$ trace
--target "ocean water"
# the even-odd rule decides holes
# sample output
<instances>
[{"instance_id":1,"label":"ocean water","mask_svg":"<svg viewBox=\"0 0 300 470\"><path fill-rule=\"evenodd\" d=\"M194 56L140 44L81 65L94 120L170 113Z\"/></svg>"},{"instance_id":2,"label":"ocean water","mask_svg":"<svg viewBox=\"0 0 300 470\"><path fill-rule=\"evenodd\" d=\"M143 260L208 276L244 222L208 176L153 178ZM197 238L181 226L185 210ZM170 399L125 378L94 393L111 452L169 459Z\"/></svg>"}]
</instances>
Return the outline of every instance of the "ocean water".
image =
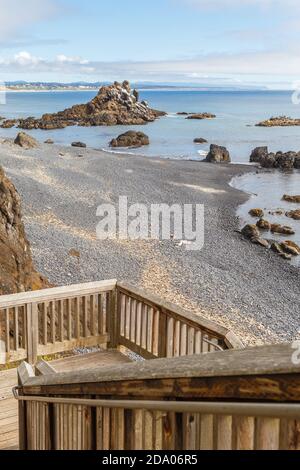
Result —
<instances>
[{"instance_id":1,"label":"ocean water","mask_svg":"<svg viewBox=\"0 0 300 470\"><path fill-rule=\"evenodd\" d=\"M151 146L129 151L134 153L165 158L173 158L201 160L207 155L210 143L226 146L230 151L233 163L248 163L251 150L258 146L267 145L270 151L300 151L300 127L274 128L265 128L255 127L256 123L272 116L285 115L300 119L300 106L293 104L291 92L259 91L242 91L234 92L179 90L144 90L140 92L140 98L148 101L150 106L168 112L167 116L144 126L133 126L97 127L93 128L75 127L52 131L35 130L30 133L40 141L52 138L58 144L68 145L75 140L83 141L93 148L109 150L109 143L112 138L130 129L142 130L149 135ZM248 202L238 210L242 223L253 221L247 214L252 207L263 207L267 212L277 208L296 209L295 205L282 203L283 193L300 194L300 172L296 171L292 174L284 174L277 171L260 175L246 175L233 181L233 185L253 195ZM34 116L39 117L44 113L60 111L75 104L87 102L95 96L96 92L86 91L74 92L8 92L6 105L0 105L0 115L9 118ZM216 114L218 118L211 120L189 120L175 113L182 112L210 112ZM285 217L273 219L275 221L294 226L298 234L293 238L300 243L300 221L295 222ZM17 129L0 129L0 137L15 137ZM209 144L199 145L192 143L195 137L205 138Z\"/></svg>"},{"instance_id":2,"label":"ocean water","mask_svg":"<svg viewBox=\"0 0 300 470\"><path fill-rule=\"evenodd\" d=\"M268 145L271 151L284 150L300 150L300 127L278 128L257 128L255 124L273 115L288 115L292 117L300 117L300 107L293 104L290 92L233 92L169 91L140 91L141 99L145 99L152 107L168 112L167 116L145 126L124 126L88 128L76 127L52 131L31 131L40 140L52 137L57 143L69 145L74 139L82 140L92 147L108 149L108 144L112 138L129 129L144 130L150 137L151 145L146 148L133 150L133 152L151 156L171 157L191 159L203 159L211 143L227 146L234 162L246 163L253 148L262 145ZM87 102L94 97L96 92L86 91L76 92L29 92L7 93L7 103L0 106L0 115L9 118L34 116L38 117L47 112L57 112L75 104ZM194 120L186 120L185 116L177 116L176 113L181 111L192 112L210 112L217 115L217 119L200 121ZM14 136L17 129L7 130L0 129L0 136ZM192 142L197 137L204 137L210 143L203 145L197 145Z\"/></svg>"}]
</instances>

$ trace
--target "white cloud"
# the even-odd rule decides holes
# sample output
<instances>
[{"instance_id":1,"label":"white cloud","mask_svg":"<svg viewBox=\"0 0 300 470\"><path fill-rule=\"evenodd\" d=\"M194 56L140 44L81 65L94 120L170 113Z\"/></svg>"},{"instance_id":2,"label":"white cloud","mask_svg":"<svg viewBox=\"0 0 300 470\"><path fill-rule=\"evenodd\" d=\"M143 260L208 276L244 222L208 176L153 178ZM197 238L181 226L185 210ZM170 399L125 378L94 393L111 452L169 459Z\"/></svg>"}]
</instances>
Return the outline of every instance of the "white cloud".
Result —
<instances>
[{"instance_id":1,"label":"white cloud","mask_svg":"<svg viewBox=\"0 0 300 470\"><path fill-rule=\"evenodd\" d=\"M86 79L108 80L123 79L151 81L190 82L199 83L213 81L249 83L249 80L256 83L274 83L284 78L285 82L291 84L300 77L300 49L291 50L289 54L281 52L264 52L232 54L217 54L201 55L192 59L135 62L131 61L110 62L96 61L89 61L80 57L69 57L62 54L51 60L34 56L24 50L11 58L0 58L0 73L19 73L27 76L31 74L35 76L42 74L47 74L57 81L57 76L69 77L69 81L75 76L81 76Z\"/></svg>"},{"instance_id":2,"label":"white cloud","mask_svg":"<svg viewBox=\"0 0 300 470\"><path fill-rule=\"evenodd\" d=\"M24 29L28 29L31 25L42 20L48 19L56 15L60 9L60 0L0 0L0 41L7 41L19 36Z\"/></svg>"}]
</instances>

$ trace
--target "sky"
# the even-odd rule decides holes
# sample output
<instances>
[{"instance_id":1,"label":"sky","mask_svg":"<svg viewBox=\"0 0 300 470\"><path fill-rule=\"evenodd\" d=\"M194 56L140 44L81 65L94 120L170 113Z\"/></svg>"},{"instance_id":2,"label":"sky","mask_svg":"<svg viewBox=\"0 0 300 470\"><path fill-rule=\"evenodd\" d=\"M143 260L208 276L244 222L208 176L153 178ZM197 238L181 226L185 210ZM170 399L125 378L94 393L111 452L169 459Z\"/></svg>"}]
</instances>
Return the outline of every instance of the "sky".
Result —
<instances>
[{"instance_id":1,"label":"sky","mask_svg":"<svg viewBox=\"0 0 300 470\"><path fill-rule=\"evenodd\" d=\"M202 86L223 86L250 87L255 86L282 89L300 87L300 0L125 0L0 0L0 80L55 81L64 82L81 81L108 81L128 79L132 81L179 84L187 83Z\"/></svg>"}]
</instances>

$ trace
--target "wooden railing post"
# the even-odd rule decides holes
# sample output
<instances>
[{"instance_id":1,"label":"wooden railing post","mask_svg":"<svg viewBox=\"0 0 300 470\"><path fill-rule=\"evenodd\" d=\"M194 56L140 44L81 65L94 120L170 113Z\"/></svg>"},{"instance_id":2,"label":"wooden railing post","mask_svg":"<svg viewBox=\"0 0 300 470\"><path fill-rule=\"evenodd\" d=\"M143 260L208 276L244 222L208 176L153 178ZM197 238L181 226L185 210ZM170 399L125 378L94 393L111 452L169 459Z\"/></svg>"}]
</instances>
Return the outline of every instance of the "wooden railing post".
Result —
<instances>
[{"instance_id":1,"label":"wooden railing post","mask_svg":"<svg viewBox=\"0 0 300 470\"><path fill-rule=\"evenodd\" d=\"M158 350L158 357L161 358L166 358L167 356L167 316L163 310L162 308L159 312L159 329Z\"/></svg>"},{"instance_id":2,"label":"wooden railing post","mask_svg":"<svg viewBox=\"0 0 300 470\"><path fill-rule=\"evenodd\" d=\"M110 337L110 341L108 345L109 350L110 349L117 349L118 345L118 340L117 309L118 305L117 296L117 287L111 291L109 295L109 299L108 320L108 332Z\"/></svg>"},{"instance_id":3,"label":"wooden railing post","mask_svg":"<svg viewBox=\"0 0 300 470\"><path fill-rule=\"evenodd\" d=\"M37 362L38 352L38 309L37 304L28 304L26 314L26 334L27 358L28 362L33 365Z\"/></svg>"}]
</instances>

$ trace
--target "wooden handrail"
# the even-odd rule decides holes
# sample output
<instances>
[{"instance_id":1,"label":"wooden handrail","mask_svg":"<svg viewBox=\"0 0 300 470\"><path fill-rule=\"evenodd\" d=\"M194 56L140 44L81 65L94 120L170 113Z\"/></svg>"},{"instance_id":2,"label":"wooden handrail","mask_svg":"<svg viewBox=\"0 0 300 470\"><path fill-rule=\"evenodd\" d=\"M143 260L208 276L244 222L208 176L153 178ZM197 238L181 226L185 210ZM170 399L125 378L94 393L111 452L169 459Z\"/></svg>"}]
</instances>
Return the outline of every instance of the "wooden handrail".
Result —
<instances>
[{"instance_id":1,"label":"wooden handrail","mask_svg":"<svg viewBox=\"0 0 300 470\"><path fill-rule=\"evenodd\" d=\"M39 291L33 291L15 294L0 296L0 309L15 307L28 303L52 301L53 299L60 300L66 299L70 297L75 296L78 294L82 295L108 291L113 290L116 286L117 280L110 280L108 281L104 281L65 286L41 290Z\"/></svg>"},{"instance_id":2,"label":"wooden handrail","mask_svg":"<svg viewBox=\"0 0 300 470\"><path fill-rule=\"evenodd\" d=\"M19 405L24 420L31 425L23 428L25 436L25 449L124 450L186 450L190 449L209 450L300 450L300 365L293 364L292 357L295 348L290 344L218 352L206 355L155 360L114 368L100 368L82 372L56 373L43 366L44 375L33 377L33 368L25 364L20 368ZM39 421L41 428L36 432L36 425Z\"/></svg>"}]
</instances>

